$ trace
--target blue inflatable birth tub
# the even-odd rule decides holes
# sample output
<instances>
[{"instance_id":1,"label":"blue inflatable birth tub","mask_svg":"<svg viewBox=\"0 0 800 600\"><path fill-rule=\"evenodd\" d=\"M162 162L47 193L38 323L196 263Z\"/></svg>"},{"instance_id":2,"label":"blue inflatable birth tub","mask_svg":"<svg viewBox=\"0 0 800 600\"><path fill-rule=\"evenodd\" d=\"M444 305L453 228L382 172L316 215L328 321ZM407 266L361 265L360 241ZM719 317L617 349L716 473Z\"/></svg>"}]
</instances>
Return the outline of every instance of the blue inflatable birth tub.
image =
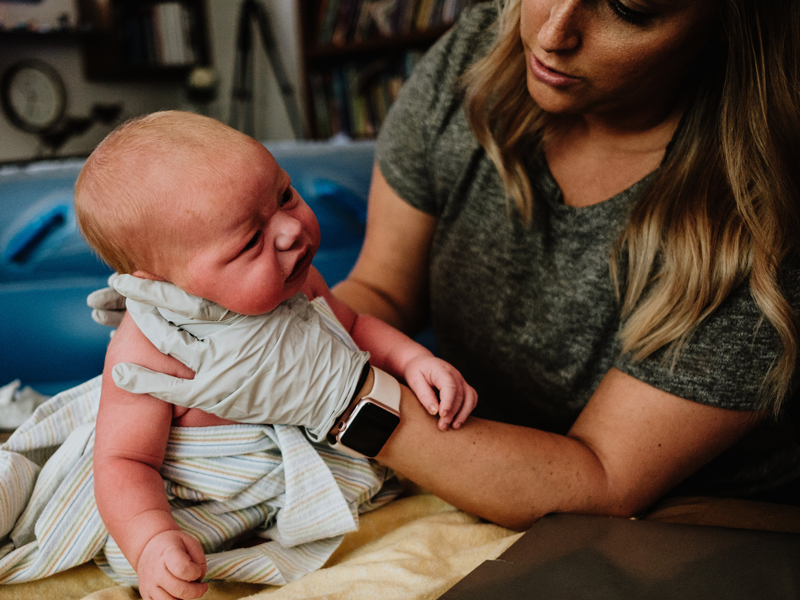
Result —
<instances>
[{"instance_id":1,"label":"blue inflatable birth tub","mask_svg":"<svg viewBox=\"0 0 800 600\"><path fill-rule=\"evenodd\" d=\"M90 292L106 285L110 269L94 256L77 231L73 205L73 186L82 165L82 159L0 167L0 336L2 352L0 363L0 386L16 379L44 394L54 394L101 374L110 329L92 321L85 299ZM282 142L266 145L292 179L294 186L316 213L322 233L321 246L314 263L331 286L346 277L360 250L366 219L366 203L374 153L374 142L354 142L343 144L308 142Z\"/></svg>"}]
</instances>

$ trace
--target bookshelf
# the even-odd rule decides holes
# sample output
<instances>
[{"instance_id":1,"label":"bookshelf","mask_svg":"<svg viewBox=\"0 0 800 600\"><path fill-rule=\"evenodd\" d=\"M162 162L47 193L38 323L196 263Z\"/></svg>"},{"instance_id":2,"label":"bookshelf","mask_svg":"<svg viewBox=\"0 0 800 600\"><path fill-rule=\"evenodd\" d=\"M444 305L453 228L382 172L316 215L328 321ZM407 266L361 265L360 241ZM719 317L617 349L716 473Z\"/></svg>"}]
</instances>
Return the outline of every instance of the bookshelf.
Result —
<instances>
[{"instance_id":1,"label":"bookshelf","mask_svg":"<svg viewBox=\"0 0 800 600\"><path fill-rule=\"evenodd\" d=\"M210 52L204 0L78 0L79 21L83 30L93 32L83 40L84 71L87 79L96 81L119 80L174 80L183 78L192 67L210 65Z\"/></svg>"},{"instance_id":2,"label":"bookshelf","mask_svg":"<svg viewBox=\"0 0 800 600\"><path fill-rule=\"evenodd\" d=\"M302 49L302 62L305 72L306 106L310 137L320 140L342 133L354 139L375 137L389 107L418 60L435 41L450 28L464 8L476 0L298 0L300 9Z\"/></svg>"}]
</instances>

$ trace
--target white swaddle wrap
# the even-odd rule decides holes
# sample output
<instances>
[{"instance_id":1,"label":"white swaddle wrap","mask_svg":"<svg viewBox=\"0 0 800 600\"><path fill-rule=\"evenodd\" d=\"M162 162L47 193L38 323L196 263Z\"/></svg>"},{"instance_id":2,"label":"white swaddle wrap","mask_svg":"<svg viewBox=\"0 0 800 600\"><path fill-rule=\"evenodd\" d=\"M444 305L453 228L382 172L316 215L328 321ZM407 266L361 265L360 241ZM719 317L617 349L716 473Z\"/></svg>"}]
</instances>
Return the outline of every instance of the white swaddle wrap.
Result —
<instances>
[{"instance_id":1,"label":"white swaddle wrap","mask_svg":"<svg viewBox=\"0 0 800 600\"><path fill-rule=\"evenodd\" d=\"M114 381L122 388L135 393L148 393L176 405L199 409L233 421L251 423L278 423L304 425L313 441L321 441L354 396L361 373L370 355L358 349L338 322L324 299L318 297L312 304L301 292L266 314L254 316L229 314L218 322L189 319L128 298L128 310L139 328L159 350L176 358L197 373L194 379L182 380L125 363L114 367ZM182 329L202 334L201 340ZM167 324L171 318L179 328ZM269 390L269 394L260 394L257 390Z\"/></svg>"}]
</instances>

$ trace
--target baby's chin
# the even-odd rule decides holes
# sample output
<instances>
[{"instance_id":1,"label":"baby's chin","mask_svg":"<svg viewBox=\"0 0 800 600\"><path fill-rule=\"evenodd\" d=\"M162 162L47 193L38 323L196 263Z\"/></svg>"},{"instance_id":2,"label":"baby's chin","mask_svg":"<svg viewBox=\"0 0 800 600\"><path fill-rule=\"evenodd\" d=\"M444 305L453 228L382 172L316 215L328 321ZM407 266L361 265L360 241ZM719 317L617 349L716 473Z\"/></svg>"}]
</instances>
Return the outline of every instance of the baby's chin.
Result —
<instances>
[{"instance_id":1,"label":"baby's chin","mask_svg":"<svg viewBox=\"0 0 800 600\"><path fill-rule=\"evenodd\" d=\"M231 313L235 313L240 315L255 316L266 314L272 311L285 301L296 294L292 293L289 297L282 297L275 300L265 301L263 298L250 302L237 301L236 299L219 302L212 300L220 306L226 309Z\"/></svg>"}]
</instances>

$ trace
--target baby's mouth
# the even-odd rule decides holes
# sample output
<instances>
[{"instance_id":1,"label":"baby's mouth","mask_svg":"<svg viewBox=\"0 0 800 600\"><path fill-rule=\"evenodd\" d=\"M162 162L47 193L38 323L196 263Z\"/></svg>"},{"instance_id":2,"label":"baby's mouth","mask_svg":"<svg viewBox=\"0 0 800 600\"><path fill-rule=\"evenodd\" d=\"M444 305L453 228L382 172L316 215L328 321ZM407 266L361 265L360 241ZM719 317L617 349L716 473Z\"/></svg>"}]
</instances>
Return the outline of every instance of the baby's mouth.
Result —
<instances>
[{"instance_id":1,"label":"baby's mouth","mask_svg":"<svg viewBox=\"0 0 800 600\"><path fill-rule=\"evenodd\" d=\"M308 249L297 262L289 276L285 281L288 284L293 283L298 278L302 276L308 268L313 257L313 253Z\"/></svg>"}]
</instances>

